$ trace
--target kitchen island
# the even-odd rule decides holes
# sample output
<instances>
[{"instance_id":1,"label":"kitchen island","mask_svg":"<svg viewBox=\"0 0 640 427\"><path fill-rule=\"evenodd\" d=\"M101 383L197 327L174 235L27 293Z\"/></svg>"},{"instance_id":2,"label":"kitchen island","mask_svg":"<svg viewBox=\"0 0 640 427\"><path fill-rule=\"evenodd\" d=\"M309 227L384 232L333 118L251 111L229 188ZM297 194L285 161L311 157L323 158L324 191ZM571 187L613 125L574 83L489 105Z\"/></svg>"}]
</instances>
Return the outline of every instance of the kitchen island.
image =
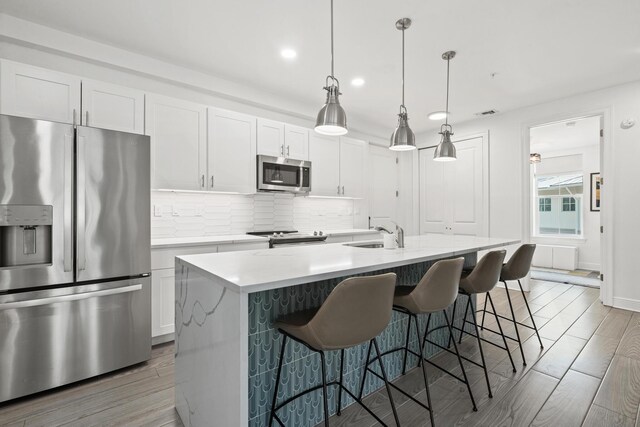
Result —
<instances>
[{"instance_id":1,"label":"kitchen island","mask_svg":"<svg viewBox=\"0 0 640 427\"><path fill-rule=\"evenodd\" d=\"M404 249L365 248L354 246L360 243L285 247L277 249L183 256L176 258L176 345L175 355L176 408L185 426L262 426L267 424L276 374L281 336L270 324L279 316L296 311L320 306L334 287L346 277L394 272L398 277L398 285L415 285L436 260L464 256L466 268L475 265L478 251L516 244L519 240L462 236L423 235L406 238ZM319 356L301 345L289 344L286 351L279 401L320 382ZM280 412L282 420L289 426L314 426L323 419L321 400L317 391L299 399ZM357 390L365 359L366 344L346 351L345 382L351 390ZM395 312L389 325L379 338L382 351L403 345L406 330L406 319ZM400 375L402 362L401 353L384 357L388 376L395 378ZM338 372L338 351L327 355L329 379L335 378ZM374 375L368 375L364 395L369 394L384 385ZM445 345L448 336L442 329L431 336L435 341ZM329 388L330 412L335 412L334 390ZM426 356L436 354L436 347L427 345ZM432 326L443 323L444 319L434 315ZM345 405L354 403L343 396Z\"/></svg>"}]
</instances>

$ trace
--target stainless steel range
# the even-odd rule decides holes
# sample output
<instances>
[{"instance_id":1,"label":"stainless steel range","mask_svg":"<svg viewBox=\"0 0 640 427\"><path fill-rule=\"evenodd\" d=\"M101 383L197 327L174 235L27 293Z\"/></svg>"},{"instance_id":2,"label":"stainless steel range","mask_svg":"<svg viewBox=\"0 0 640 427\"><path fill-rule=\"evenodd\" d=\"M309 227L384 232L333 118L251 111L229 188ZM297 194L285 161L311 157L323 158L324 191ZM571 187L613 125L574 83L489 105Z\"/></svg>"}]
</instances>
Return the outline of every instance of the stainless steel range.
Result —
<instances>
[{"instance_id":1,"label":"stainless steel range","mask_svg":"<svg viewBox=\"0 0 640 427\"><path fill-rule=\"evenodd\" d=\"M85 127L0 115L0 402L84 379L149 359L151 350L150 275L150 137Z\"/></svg>"},{"instance_id":2,"label":"stainless steel range","mask_svg":"<svg viewBox=\"0 0 640 427\"><path fill-rule=\"evenodd\" d=\"M296 245L321 244L325 243L327 236L321 231L315 231L312 233L305 234L290 230L291 231L272 231L250 232L246 234L257 236L269 237L269 247L272 248L282 247Z\"/></svg>"}]
</instances>

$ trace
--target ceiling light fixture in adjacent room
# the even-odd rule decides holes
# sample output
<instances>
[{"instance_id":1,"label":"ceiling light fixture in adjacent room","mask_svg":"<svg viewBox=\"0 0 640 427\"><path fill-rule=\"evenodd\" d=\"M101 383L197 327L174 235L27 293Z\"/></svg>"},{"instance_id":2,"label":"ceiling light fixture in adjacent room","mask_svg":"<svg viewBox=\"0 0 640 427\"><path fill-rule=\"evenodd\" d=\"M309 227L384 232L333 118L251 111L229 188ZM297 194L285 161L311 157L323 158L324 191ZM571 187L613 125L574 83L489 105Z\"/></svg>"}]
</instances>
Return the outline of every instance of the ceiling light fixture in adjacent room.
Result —
<instances>
[{"instance_id":1,"label":"ceiling light fixture in adjacent room","mask_svg":"<svg viewBox=\"0 0 640 427\"><path fill-rule=\"evenodd\" d=\"M363 78L357 77L353 79L352 78L351 84L356 87L360 87L364 85L365 84L365 80Z\"/></svg>"},{"instance_id":2,"label":"ceiling light fixture in adjacent room","mask_svg":"<svg viewBox=\"0 0 640 427\"><path fill-rule=\"evenodd\" d=\"M327 90L327 97L326 102L320 111L317 116L316 124L314 129L318 133L326 135L343 135L348 132L346 114L339 102L339 97L340 93L339 82L334 75L334 49L333 0L330 0L331 4L331 74L326 77L326 83L324 89Z\"/></svg>"},{"instance_id":3,"label":"ceiling light fixture in adjacent room","mask_svg":"<svg viewBox=\"0 0 640 427\"><path fill-rule=\"evenodd\" d=\"M291 60L296 58L297 56L297 52L294 50L289 48L285 48L280 51L281 55L284 59Z\"/></svg>"},{"instance_id":4,"label":"ceiling light fixture in adjacent room","mask_svg":"<svg viewBox=\"0 0 640 427\"><path fill-rule=\"evenodd\" d=\"M439 134L441 134L442 138L434 153L434 161L453 161L457 159L455 147L451 140L451 135L453 135L452 126L448 124L448 113L445 118L445 124L442 125ZM442 59L447 60L447 79L446 102L446 107L444 111L449 112L449 92L450 70L450 60L454 58L457 53L454 51L448 51L442 54Z\"/></svg>"},{"instance_id":5,"label":"ceiling light fixture in adjacent room","mask_svg":"<svg viewBox=\"0 0 640 427\"><path fill-rule=\"evenodd\" d=\"M438 121L444 119L448 116L447 112L443 111L434 111L436 112L429 113L427 117L431 120Z\"/></svg>"},{"instance_id":6,"label":"ceiling light fixture in adjacent room","mask_svg":"<svg viewBox=\"0 0 640 427\"><path fill-rule=\"evenodd\" d=\"M401 18L396 23L396 28L402 31L402 102L398 116L398 124L391 137L390 145L389 149L396 151L406 151L416 149L415 142L415 136L408 124L408 117L405 102L405 30L411 26L411 19L407 18Z\"/></svg>"}]
</instances>

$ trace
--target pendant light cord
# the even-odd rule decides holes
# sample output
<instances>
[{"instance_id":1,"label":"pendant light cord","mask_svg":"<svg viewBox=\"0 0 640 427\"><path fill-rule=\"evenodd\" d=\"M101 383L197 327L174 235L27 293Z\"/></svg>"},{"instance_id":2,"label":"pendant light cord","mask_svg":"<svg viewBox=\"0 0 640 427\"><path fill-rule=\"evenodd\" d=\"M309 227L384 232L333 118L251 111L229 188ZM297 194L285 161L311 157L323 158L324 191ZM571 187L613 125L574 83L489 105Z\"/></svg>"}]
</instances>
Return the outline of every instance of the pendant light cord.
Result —
<instances>
[{"instance_id":1,"label":"pendant light cord","mask_svg":"<svg viewBox=\"0 0 640 427\"><path fill-rule=\"evenodd\" d=\"M445 119L445 126L448 126L449 106L449 84L450 64L450 58L447 58L447 80L446 99L446 103L445 114L446 112Z\"/></svg>"},{"instance_id":2,"label":"pendant light cord","mask_svg":"<svg viewBox=\"0 0 640 427\"><path fill-rule=\"evenodd\" d=\"M331 9L331 76L333 80L334 78L334 19L334 5L333 0L331 0L330 5L331 3L330 11Z\"/></svg>"},{"instance_id":3,"label":"pendant light cord","mask_svg":"<svg viewBox=\"0 0 640 427\"><path fill-rule=\"evenodd\" d=\"M403 24L402 33L402 107L406 106L405 105L405 27Z\"/></svg>"}]
</instances>

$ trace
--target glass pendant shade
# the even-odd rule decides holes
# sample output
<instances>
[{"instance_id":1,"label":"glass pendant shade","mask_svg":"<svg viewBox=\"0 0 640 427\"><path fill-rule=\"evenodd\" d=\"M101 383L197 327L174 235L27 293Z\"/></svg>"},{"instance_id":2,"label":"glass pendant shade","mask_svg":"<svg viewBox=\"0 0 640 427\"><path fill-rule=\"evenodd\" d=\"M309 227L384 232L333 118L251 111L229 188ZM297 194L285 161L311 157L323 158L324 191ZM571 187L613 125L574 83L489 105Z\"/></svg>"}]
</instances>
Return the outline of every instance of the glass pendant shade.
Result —
<instances>
[{"instance_id":1,"label":"glass pendant shade","mask_svg":"<svg viewBox=\"0 0 640 427\"><path fill-rule=\"evenodd\" d=\"M327 94L327 99L325 104L318 113L315 127L315 131L320 134L337 136L344 135L348 132L346 114L339 102L339 98L340 93L337 85L326 86Z\"/></svg>"},{"instance_id":2,"label":"glass pendant shade","mask_svg":"<svg viewBox=\"0 0 640 427\"><path fill-rule=\"evenodd\" d=\"M389 149L396 151L407 151L416 149L414 132L410 128L408 124L407 112L403 112L398 115L398 125L392 134Z\"/></svg>"},{"instance_id":3,"label":"glass pendant shade","mask_svg":"<svg viewBox=\"0 0 640 427\"><path fill-rule=\"evenodd\" d=\"M455 161L457 157L456 156L456 149L454 145L451 140L452 132L448 129L444 129L446 130L441 131L442 138L434 153L434 161Z\"/></svg>"},{"instance_id":4,"label":"glass pendant shade","mask_svg":"<svg viewBox=\"0 0 640 427\"><path fill-rule=\"evenodd\" d=\"M530 162L531 164L540 163L541 161L541 154L539 153L531 153L530 156Z\"/></svg>"}]
</instances>

